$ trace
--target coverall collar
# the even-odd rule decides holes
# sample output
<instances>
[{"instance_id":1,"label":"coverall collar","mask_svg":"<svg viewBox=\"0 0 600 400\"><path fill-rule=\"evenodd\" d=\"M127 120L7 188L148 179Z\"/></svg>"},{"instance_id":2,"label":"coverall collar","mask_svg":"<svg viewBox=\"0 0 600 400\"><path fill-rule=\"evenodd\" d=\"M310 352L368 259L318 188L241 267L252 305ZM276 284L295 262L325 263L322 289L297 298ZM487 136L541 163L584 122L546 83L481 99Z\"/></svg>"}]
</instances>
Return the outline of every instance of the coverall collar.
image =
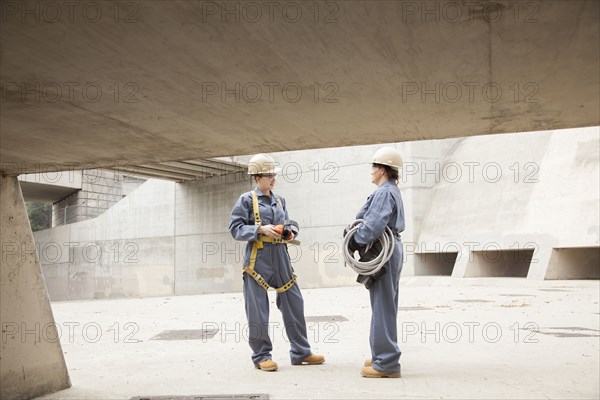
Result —
<instances>
[{"instance_id":1,"label":"coverall collar","mask_svg":"<svg viewBox=\"0 0 600 400\"><path fill-rule=\"evenodd\" d=\"M271 200L271 204L276 203L276 199L272 190L269 191L270 194L268 196L264 194L263 193L257 186L254 190L255 192L259 197L262 196L266 197L270 196Z\"/></svg>"},{"instance_id":2,"label":"coverall collar","mask_svg":"<svg viewBox=\"0 0 600 400\"><path fill-rule=\"evenodd\" d=\"M381 183L378 187L383 187L385 185L390 185L391 183L391 179L388 178L388 179Z\"/></svg>"}]
</instances>

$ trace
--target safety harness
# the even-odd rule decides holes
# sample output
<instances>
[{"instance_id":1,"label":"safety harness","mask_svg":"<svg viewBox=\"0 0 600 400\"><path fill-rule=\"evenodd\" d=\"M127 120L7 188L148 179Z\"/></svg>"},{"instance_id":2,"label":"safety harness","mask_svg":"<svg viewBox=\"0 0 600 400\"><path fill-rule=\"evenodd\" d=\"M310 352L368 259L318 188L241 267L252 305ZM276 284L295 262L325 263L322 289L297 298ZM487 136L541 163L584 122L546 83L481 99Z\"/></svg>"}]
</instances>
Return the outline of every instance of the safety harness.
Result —
<instances>
[{"instance_id":1,"label":"safety harness","mask_svg":"<svg viewBox=\"0 0 600 400\"><path fill-rule=\"evenodd\" d=\"M259 235L258 240L254 242L250 256L249 265L244 267L243 271L253 278L256 282L266 290L267 290L271 287L259 273L254 268L256 261L258 250L263 248L263 243L272 243L273 245L286 244L289 242L278 238L271 238L263 235ZM255 225L260 226L261 224L261 220L258 203L258 197L255 191L252 191L253 212L255 221ZM277 293L282 293L288 290L293 286L297 279L296 275L292 273L292 278L280 288L274 288ZM283 209L283 205L279 197L276 197L278 203Z\"/></svg>"}]
</instances>

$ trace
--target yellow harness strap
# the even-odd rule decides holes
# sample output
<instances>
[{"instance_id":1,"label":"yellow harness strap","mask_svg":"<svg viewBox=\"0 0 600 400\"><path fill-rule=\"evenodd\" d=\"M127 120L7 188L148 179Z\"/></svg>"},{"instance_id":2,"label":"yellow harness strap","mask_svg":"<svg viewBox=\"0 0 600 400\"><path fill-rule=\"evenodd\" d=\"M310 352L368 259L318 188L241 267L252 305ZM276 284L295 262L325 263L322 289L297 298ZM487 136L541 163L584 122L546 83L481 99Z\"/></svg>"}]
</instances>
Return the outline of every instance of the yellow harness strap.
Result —
<instances>
[{"instance_id":1,"label":"yellow harness strap","mask_svg":"<svg viewBox=\"0 0 600 400\"><path fill-rule=\"evenodd\" d=\"M249 265L244 267L243 271L249 275L261 286L266 290L267 290L271 287L258 272L254 269L258 250L263 248L263 243L281 244L287 242L281 239L275 239L260 235L258 240L254 242L250 256ZM255 191L252 191L253 210L255 221L255 225L260 226L261 222L258 203L258 197ZM292 279L280 288L274 288L277 293L282 293L290 289L295 283L297 278L295 274L292 274ZM281 200L277 197L278 204L283 207Z\"/></svg>"}]
</instances>

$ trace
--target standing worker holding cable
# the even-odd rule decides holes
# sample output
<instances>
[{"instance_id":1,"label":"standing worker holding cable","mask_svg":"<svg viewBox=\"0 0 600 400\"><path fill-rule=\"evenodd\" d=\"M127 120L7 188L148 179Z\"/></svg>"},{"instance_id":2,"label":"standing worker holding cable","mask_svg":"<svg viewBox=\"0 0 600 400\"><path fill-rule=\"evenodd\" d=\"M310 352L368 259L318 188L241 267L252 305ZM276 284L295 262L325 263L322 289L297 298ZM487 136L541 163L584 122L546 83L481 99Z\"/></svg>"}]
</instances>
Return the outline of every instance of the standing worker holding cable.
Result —
<instances>
[{"instance_id":1,"label":"standing worker holding cable","mask_svg":"<svg viewBox=\"0 0 600 400\"><path fill-rule=\"evenodd\" d=\"M269 336L269 301L267 290L271 287L277 291L277 306L282 314L286 332L291 345L290 356L292 365L311 365L322 364L325 360L323 356L312 354L307 338L303 299L292 268L287 248L287 243L292 243L298 232L298 224L289 220L285 199L272 191L276 181L276 175L280 168L276 168L275 161L267 154L257 154L249 161L248 174L252 175L256 188L240 196L231 213L229 230L235 240L248 241L244 251L243 285L245 305L249 328L249 343L253 352L252 360L256 368L265 371L276 371L279 366L271 359L272 343Z\"/></svg>"},{"instance_id":2,"label":"standing worker holding cable","mask_svg":"<svg viewBox=\"0 0 600 400\"><path fill-rule=\"evenodd\" d=\"M369 291L372 312L370 334L371 359L366 361L361 371L361 376L373 378L397 378L401 377L399 360L401 353L397 343L397 317L400 273L402 268L403 254L400 234L405 228L403 203L398 186L399 170L402 165L402 159L398 151L390 147L382 147L375 153L372 162L371 179L377 188L357 214L356 221L344 231L344 256L346 261L359 275L357 281L364 284ZM360 256L358 261L353 256L357 250Z\"/></svg>"}]
</instances>

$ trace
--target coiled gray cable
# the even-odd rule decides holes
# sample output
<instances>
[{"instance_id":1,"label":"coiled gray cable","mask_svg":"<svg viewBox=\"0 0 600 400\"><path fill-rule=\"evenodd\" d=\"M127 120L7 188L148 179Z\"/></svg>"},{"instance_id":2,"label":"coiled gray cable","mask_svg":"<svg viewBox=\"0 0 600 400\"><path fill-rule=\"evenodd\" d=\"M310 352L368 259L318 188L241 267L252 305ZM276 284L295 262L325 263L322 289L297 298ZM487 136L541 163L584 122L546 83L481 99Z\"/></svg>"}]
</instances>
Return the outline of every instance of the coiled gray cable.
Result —
<instances>
[{"instance_id":1,"label":"coiled gray cable","mask_svg":"<svg viewBox=\"0 0 600 400\"><path fill-rule=\"evenodd\" d=\"M362 219L358 219L349 225L347 234L344 236L343 247L343 254L345 262L348 265L357 273L363 275L372 275L378 272L391 257L394 249L395 243L394 237L391 229L387 226L384 232L378 239L382 245L382 250L376 258L370 261L364 262L355 259L348 248L348 244L350 240L359 228L363 221Z\"/></svg>"}]
</instances>

